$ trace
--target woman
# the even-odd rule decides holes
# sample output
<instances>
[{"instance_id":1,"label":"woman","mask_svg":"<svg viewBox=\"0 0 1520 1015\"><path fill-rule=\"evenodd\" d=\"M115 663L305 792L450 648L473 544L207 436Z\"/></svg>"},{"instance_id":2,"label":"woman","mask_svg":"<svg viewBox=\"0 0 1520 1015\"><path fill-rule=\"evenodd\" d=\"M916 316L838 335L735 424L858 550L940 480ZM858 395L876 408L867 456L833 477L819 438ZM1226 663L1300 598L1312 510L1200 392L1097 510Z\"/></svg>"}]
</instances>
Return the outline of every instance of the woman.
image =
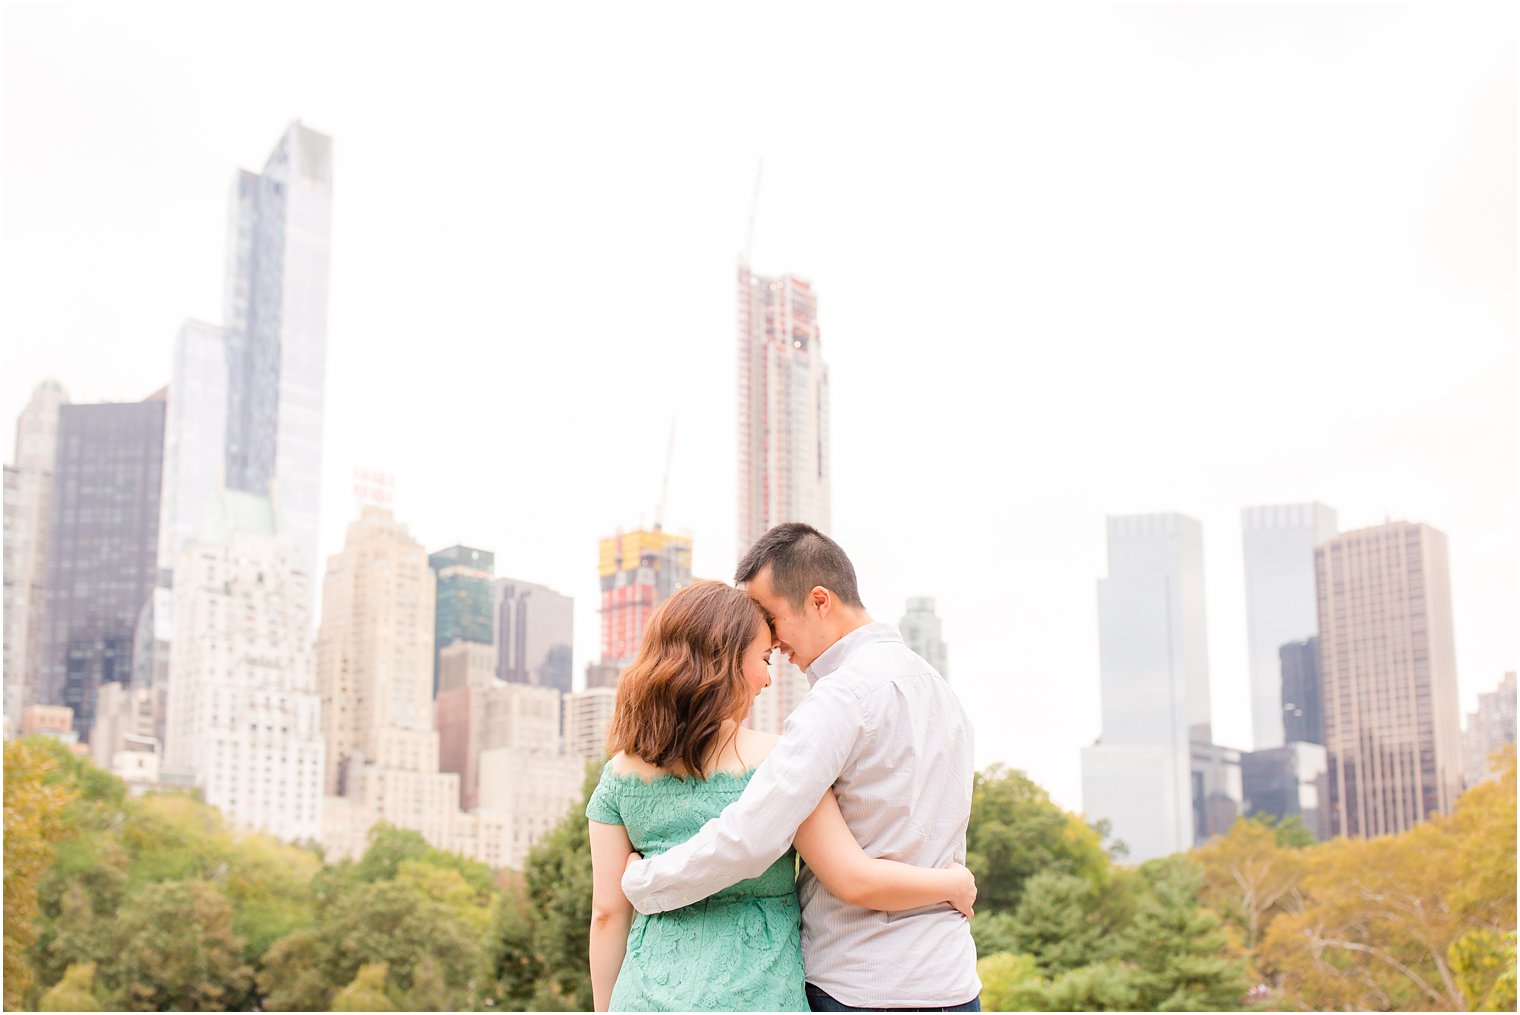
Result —
<instances>
[{"instance_id":1,"label":"woman","mask_svg":"<svg viewBox=\"0 0 1520 1015\"><path fill-rule=\"evenodd\" d=\"M759 877L738 883L684 909L636 917L619 884L631 854L656 855L684 841L741 795L750 777L779 738L740 727L756 696L770 683L768 662L773 642L762 611L743 592L716 581L699 581L675 593L651 617L635 661L622 675L608 743L611 757L587 806L594 877L590 961L595 1010L807 1010L794 860L797 853L830 892L859 906L891 912L949 902L969 917L976 890L970 872L960 865L935 870L866 857L848 830L831 790L796 834L794 847Z\"/></svg>"}]
</instances>

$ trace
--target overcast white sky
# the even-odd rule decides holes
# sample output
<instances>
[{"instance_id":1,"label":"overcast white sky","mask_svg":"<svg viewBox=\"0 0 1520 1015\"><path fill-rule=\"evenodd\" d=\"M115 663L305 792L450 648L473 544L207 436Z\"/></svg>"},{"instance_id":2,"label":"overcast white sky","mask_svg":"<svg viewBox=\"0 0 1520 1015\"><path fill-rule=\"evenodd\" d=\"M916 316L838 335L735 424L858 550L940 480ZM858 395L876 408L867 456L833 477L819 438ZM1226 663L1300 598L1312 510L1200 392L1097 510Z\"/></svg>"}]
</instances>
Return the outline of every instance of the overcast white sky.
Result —
<instances>
[{"instance_id":1,"label":"overcast white sky","mask_svg":"<svg viewBox=\"0 0 1520 1015\"><path fill-rule=\"evenodd\" d=\"M288 122L298 118L336 139L323 548L332 553L354 513L352 469L375 466L396 474L396 511L430 551L459 542L495 550L499 574L546 582L577 598L577 682L596 645L596 539L653 516L672 416L678 428L666 524L694 535L697 573L727 579L734 563L735 262L744 242L757 159L765 165L752 260L760 272L801 274L815 283L833 394L834 534L857 563L868 608L894 622L911 594L938 598L954 684L978 720L977 760L1024 767L1066 807L1080 807L1079 749L1099 733L1095 581L1105 573L1104 515L1178 510L1204 523L1215 739L1250 747L1239 512L1246 505L1318 499L1338 509L1343 530L1403 517L1448 533L1463 711L1517 663L1516 19L1513 7L763 4L7 4L3 5L3 193L0 204L5 454L32 386L55 375L76 401L139 399L167 382L173 338L186 316L220 321L226 197L236 167L259 168Z\"/></svg>"}]
</instances>

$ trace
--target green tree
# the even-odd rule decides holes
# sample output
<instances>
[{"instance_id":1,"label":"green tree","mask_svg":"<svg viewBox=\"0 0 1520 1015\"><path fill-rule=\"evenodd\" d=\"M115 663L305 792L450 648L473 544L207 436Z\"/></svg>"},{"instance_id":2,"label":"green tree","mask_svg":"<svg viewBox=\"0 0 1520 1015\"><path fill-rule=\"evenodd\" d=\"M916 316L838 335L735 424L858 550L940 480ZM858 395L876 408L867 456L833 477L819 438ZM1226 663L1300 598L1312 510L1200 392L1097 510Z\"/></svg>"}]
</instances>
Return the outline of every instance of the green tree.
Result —
<instances>
[{"instance_id":1,"label":"green tree","mask_svg":"<svg viewBox=\"0 0 1520 1015\"><path fill-rule=\"evenodd\" d=\"M1216 837L1191 853L1203 870L1205 883L1202 895L1203 903L1236 927L1246 948L1254 952L1270 920L1280 913L1294 911L1301 905L1299 889L1308 859L1301 849L1282 846L1284 825L1238 819L1225 835Z\"/></svg>"},{"instance_id":2,"label":"green tree","mask_svg":"<svg viewBox=\"0 0 1520 1015\"><path fill-rule=\"evenodd\" d=\"M527 1009L534 997L539 981L545 977L545 964L536 951L534 941L536 921L521 885L509 887L500 895L495 906L490 934L491 956L492 1001L504 1009Z\"/></svg>"},{"instance_id":3,"label":"green tree","mask_svg":"<svg viewBox=\"0 0 1520 1015\"><path fill-rule=\"evenodd\" d=\"M1291 815L1284 817L1262 813L1245 820L1262 825L1273 830L1277 846L1287 849L1300 849L1313 846L1317 841L1298 815Z\"/></svg>"},{"instance_id":4,"label":"green tree","mask_svg":"<svg viewBox=\"0 0 1520 1015\"><path fill-rule=\"evenodd\" d=\"M1111 866L1098 832L1074 815L1068 814L1051 802L1046 792L1021 772L995 765L975 776L968 839L968 867L973 871L978 883L978 905L990 911L1015 912L1026 882L1037 873L1048 870L1079 876L1101 885L1107 878Z\"/></svg>"},{"instance_id":5,"label":"green tree","mask_svg":"<svg viewBox=\"0 0 1520 1015\"><path fill-rule=\"evenodd\" d=\"M1461 796L1451 817L1437 816L1403 833L1368 840L1336 839L1306 852L1307 867L1302 884L1303 904L1299 911L1278 916L1267 930L1257 957L1264 971L1275 978L1284 1004L1313 1009L1459 1010L1489 995L1513 970L1485 959L1495 938L1515 930L1515 765L1513 752L1501 756L1504 769Z\"/></svg>"},{"instance_id":6,"label":"green tree","mask_svg":"<svg viewBox=\"0 0 1520 1015\"><path fill-rule=\"evenodd\" d=\"M418 885L400 879L351 884L326 901L314 927L296 932L274 943L267 952L258 984L266 994L265 1005L269 1010L324 1010L338 985L350 982L363 964L387 962L391 981L401 997L413 989L427 958L442 972L448 1009L470 1009L486 977L485 941L475 922L419 890Z\"/></svg>"},{"instance_id":7,"label":"green tree","mask_svg":"<svg viewBox=\"0 0 1520 1015\"><path fill-rule=\"evenodd\" d=\"M226 869L220 883L234 907L234 930L245 943L245 958L256 966L273 942L298 929L311 926L315 918L316 903L311 890L312 882L321 867L321 859L311 850L288 845L264 834L247 834L231 838L225 857Z\"/></svg>"},{"instance_id":8,"label":"green tree","mask_svg":"<svg viewBox=\"0 0 1520 1015\"><path fill-rule=\"evenodd\" d=\"M542 1010L589 1010L592 1002L589 975L588 939L591 908L591 864L584 804L596 786L600 771L589 764L579 805L571 809L557 827L530 850L520 884L508 885L493 915L491 961L495 1000L503 1006Z\"/></svg>"},{"instance_id":9,"label":"green tree","mask_svg":"<svg viewBox=\"0 0 1520 1015\"><path fill-rule=\"evenodd\" d=\"M1151 890L1141 898L1134 922L1120 935L1119 956L1130 965L1141 1009L1163 1011L1235 1010L1241 1007L1248 988L1245 962L1232 947L1218 917L1195 902L1204 887L1203 871L1187 856L1175 856L1149 862L1140 869Z\"/></svg>"},{"instance_id":10,"label":"green tree","mask_svg":"<svg viewBox=\"0 0 1520 1015\"><path fill-rule=\"evenodd\" d=\"M390 1000L385 989L388 972L388 963L381 962L362 965L350 983L336 994L330 1010L338 1012L393 1011L397 1009Z\"/></svg>"},{"instance_id":11,"label":"green tree","mask_svg":"<svg viewBox=\"0 0 1520 1015\"><path fill-rule=\"evenodd\" d=\"M531 850L524 871L525 900L534 914L533 949L544 965L533 1000L534 1005L569 1005L571 1010L590 1010L592 1003L589 969L589 935L592 877L587 823L583 807L573 810L555 829Z\"/></svg>"},{"instance_id":12,"label":"green tree","mask_svg":"<svg viewBox=\"0 0 1520 1015\"><path fill-rule=\"evenodd\" d=\"M1019 954L1017 927L1013 914L1004 912L993 912L983 909L975 913L970 922L972 934L977 955L985 958L1001 953Z\"/></svg>"},{"instance_id":13,"label":"green tree","mask_svg":"<svg viewBox=\"0 0 1520 1015\"><path fill-rule=\"evenodd\" d=\"M1475 929L1467 932L1448 949L1448 960L1470 1011L1514 1011L1516 1007L1516 933L1513 929L1504 935L1485 929Z\"/></svg>"},{"instance_id":14,"label":"green tree","mask_svg":"<svg viewBox=\"0 0 1520 1015\"><path fill-rule=\"evenodd\" d=\"M381 823L369 830L367 850L361 859L348 870L347 876L356 881L369 882L394 879L399 875L403 864L412 861L436 868L455 871L473 891L482 905L488 904L493 888L493 877L488 865L430 846L419 832Z\"/></svg>"},{"instance_id":15,"label":"green tree","mask_svg":"<svg viewBox=\"0 0 1520 1015\"><path fill-rule=\"evenodd\" d=\"M57 842L71 833L64 814L76 795L70 788L49 779L61 768L55 754L38 738L25 738L4 744L4 1004L9 1011L25 1008L25 999L36 983L35 972L26 959L37 940L37 922L40 911L38 888L53 861Z\"/></svg>"},{"instance_id":16,"label":"green tree","mask_svg":"<svg viewBox=\"0 0 1520 1015\"><path fill-rule=\"evenodd\" d=\"M232 906L217 886L201 881L173 881L149 885L131 898L115 927L115 953L101 973L127 1010L187 1010L218 1011L243 1009L251 1006L252 969L243 960L243 943L232 930Z\"/></svg>"},{"instance_id":17,"label":"green tree","mask_svg":"<svg viewBox=\"0 0 1520 1015\"><path fill-rule=\"evenodd\" d=\"M1142 990L1132 968L1116 960L1109 960L1066 971L1055 978L1030 997L1030 1010L1059 1012L1068 1011L1143 1011Z\"/></svg>"},{"instance_id":18,"label":"green tree","mask_svg":"<svg viewBox=\"0 0 1520 1015\"><path fill-rule=\"evenodd\" d=\"M423 956L414 971L410 988L403 998L402 1009L408 1011L449 1011L454 997L436 961L430 956Z\"/></svg>"},{"instance_id":19,"label":"green tree","mask_svg":"<svg viewBox=\"0 0 1520 1015\"><path fill-rule=\"evenodd\" d=\"M1013 1012L1031 1010L1031 1001L1037 998L1042 982L1037 964L1032 956L1006 953L997 953L980 958L975 966L982 985L980 999L983 1010L998 1012Z\"/></svg>"},{"instance_id":20,"label":"green tree","mask_svg":"<svg viewBox=\"0 0 1520 1015\"><path fill-rule=\"evenodd\" d=\"M1116 933L1128 922L1133 908L1125 879L1113 878L1102 892L1088 879L1053 871L1043 871L1028 880L1016 914L1011 923L1016 950L1035 957L1043 974L1051 976L1103 960L1113 955Z\"/></svg>"},{"instance_id":21,"label":"green tree","mask_svg":"<svg viewBox=\"0 0 1520 1015\"><path fill-rule=\"evenodd\" d=\"M95 967L94 963L79 963L68 967L60 981L43 993L39 1005L39 1011L62 1012L102 1011L102 1007L94 992Z\"/></svg>"}]
</instances>

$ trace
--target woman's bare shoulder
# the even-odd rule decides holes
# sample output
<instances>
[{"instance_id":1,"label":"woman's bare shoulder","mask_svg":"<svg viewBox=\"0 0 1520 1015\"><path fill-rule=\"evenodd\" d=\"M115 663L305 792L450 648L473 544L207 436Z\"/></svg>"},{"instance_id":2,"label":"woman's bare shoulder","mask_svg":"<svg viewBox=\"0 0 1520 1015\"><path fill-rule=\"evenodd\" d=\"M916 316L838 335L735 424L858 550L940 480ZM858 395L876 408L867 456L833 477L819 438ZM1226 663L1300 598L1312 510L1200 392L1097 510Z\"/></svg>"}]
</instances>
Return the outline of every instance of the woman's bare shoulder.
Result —
<instances>
[{"instance_id":1,"label":"woman's bare shoulder","mask_svg":"<svg viewBox=\"0 0 1520 1015\"><path fill-rule=\"evenodd\" d=\"M741 727L736 742L736 749L743 764L748 768L753 768L759 765L771 752L780 739L777 735L748 729Z\"/></svg>"},{"instance_id":2,"label":"woman's bare shoulder","mask_svg":"<svg viewBox=\"0 0 1520 1015\"><path fill-rule=\"evenodd\" d=\"M610 759L611 769L613 773L621 777L636 776L648 781L664 773L661 769L625 752L619 752Z\"/></svg>"}]
</instances>

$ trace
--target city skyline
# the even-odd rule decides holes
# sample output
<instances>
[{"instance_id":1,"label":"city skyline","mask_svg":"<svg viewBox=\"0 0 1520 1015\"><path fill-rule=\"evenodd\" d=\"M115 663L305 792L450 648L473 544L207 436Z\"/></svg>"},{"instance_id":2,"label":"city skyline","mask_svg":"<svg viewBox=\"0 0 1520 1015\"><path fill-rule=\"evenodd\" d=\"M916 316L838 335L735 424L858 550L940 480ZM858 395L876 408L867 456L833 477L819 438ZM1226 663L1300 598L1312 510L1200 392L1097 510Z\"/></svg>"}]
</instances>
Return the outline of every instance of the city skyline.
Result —
<instances>
[{"instance_id":1,"label":"city skyline","mask_svg":"<svg viewBox=\"0 0 1520 1015\"><path fill-rule=\"evenodd\" d=\"M612 10L578 36L555 14L443 7L437 21L464 39L461 60L414 95L357 54L343 76L318 57L349 29L343 9L314 5L283 79L266 82L239 57L196 50L231 14L192 9L105 11L88 26L46 8L7 9L4 61L12 95L48 93L47 111L8 102L5 128L5 367L0 399L8 439L35 384L56 376L77 403L140 400L169 381L174 338L185 319L220 320L226 191L232 166L261 165L272 135L296 118L333 137L344 192L334 206L320 561L336 550L355 508L346 491L355 465L396 473L396 513L430 552L457 544L491 548L504 572L575 597L575 683L597 655L595 540L656 504L670 412L627 413L650 390L667 391L679 421L666 513L668 530L694 535L693 575L729 580L735 559L732 264L745 236L755 159L765 157L752 255L756 272L795 272L816 286L830 369L833 534L856 561L867 608L891 622L909 596L933 596L956 659L954 688L982 722L976 760L1023 767L1067 808L1080 805L1077 753L1099 730L1094 580L1102 574L1104 516L1175 510L1202 522L1215 742L1245 749L1251 741L1239 512L1246 506L1318 500L1336 506L1343 531L1399 517L1449 535L1461 712L1515 665L1514 98L1513 12L1382 8L1022 9L993 15L975 32L963 13L817 11L810 37L784 59L799 72L754 84L781 27L741 42L718 10L693 19L706 47L638 34L682 60L633 60L623 44L640 20ZM945 81L920 93L892 81L896 53L929 30L970 40ZM760 96L807 110L795 125L717 128L727 105ZM69 84L64 51L122 85L109 95ZM376 37L403 39L405 17L381 14ZM924 145L890 159L905 131ZM142 73L112 71L130 53ZM89 186L104 166L115 186Z\"/></svg>"}]
</instances>

